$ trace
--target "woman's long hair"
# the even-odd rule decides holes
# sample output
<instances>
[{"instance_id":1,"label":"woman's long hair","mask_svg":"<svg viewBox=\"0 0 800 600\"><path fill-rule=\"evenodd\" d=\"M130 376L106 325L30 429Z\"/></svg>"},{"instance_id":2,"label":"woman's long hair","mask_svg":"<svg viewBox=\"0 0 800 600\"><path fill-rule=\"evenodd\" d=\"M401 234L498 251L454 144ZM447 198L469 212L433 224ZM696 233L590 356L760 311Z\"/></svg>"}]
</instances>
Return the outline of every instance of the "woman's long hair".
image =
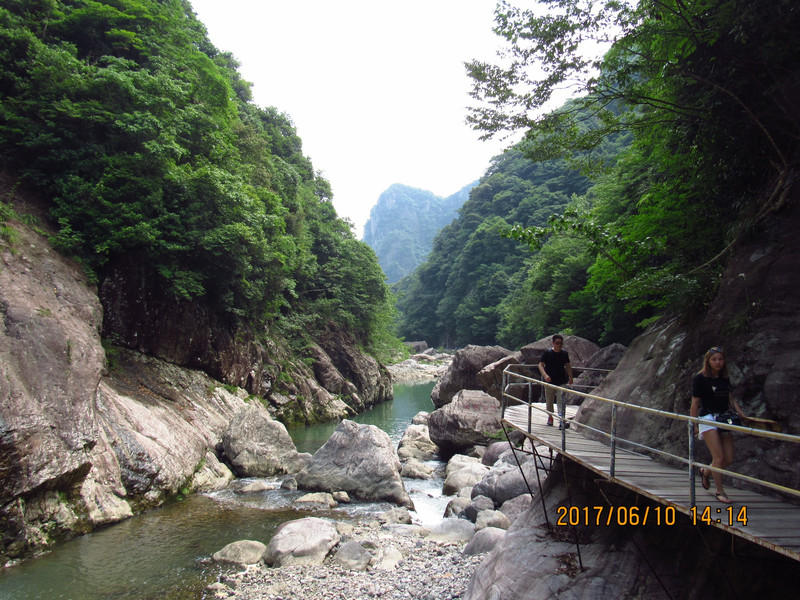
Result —
<instances>
[{"instance_id":1,"label":"woman's long hair","mask_svg":"<svg viewBox=\"0 0 800 600\"><path fill-rule=\"evenodd\" d=\"M703 361L703 366L700 373L706 377L713 377L713 372L710 366L710 358L715 354L722 354L725 361L720 372L720 377L729 378L728 366L727 359L723 350L719 347L712 347L705 353Z\"/></svg>"}]
</instances>

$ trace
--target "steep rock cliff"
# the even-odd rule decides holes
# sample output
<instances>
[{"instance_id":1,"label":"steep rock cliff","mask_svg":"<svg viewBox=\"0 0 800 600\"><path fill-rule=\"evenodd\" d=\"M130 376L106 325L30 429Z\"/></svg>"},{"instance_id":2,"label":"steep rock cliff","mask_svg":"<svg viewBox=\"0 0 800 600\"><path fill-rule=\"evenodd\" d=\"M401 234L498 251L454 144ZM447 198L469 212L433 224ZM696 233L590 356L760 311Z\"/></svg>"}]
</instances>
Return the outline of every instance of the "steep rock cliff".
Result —
<instances>
[{"instance_id":1,"label":"steep rock cliff","mask_svg":"<svg viewBox=\"0 0 800 600\"><path fill-rule=\"evenodd\" d=\"M78 265L51 249L45 233L13 220L6 223L0 242L0 513L0 563L39 552L55 542L119 520L182 494L226 486L234 476L223 462L222 439L235 415L244 409L260 411L265 419L305 422L340 418L391 397L391 378L383 366L357 352L341 334L325 332L313 360L324 365L329 379L317 381L313 366L279 348L257 344L243 332L229 333L198 305L169 306L132 274L141 296L114 297L105 324L117 343L102 347L103 308L97 293ZM123 273L112 281L122 295L137 288L125 287ZM128 304L142 309L141 314L118 309ZM140 320L125 320L132 313Z\"/></svg>"}]
</instances>

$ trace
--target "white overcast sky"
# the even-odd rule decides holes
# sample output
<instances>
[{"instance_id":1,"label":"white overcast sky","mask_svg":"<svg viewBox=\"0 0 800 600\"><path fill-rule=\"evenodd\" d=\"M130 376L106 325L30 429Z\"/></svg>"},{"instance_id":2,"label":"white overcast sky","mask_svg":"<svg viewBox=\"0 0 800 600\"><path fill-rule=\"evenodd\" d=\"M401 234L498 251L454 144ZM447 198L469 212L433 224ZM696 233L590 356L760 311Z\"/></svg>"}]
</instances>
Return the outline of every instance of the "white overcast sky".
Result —
<instances>
[{"instance_id":1,"label":"white overcast sky","mask_svg":"<svg viewBox=\"0 0 800 600\"><path fill-rule=\"evenodd\" d=\"M470 87L463 63L472 59L493 60L501 41L492 31L495 0L190 0L196 13L207 29L212 43L222 51L231 51L241 64L240 71L244 79L253 83L254 102L262 107L273 106L290 116L303 142L303 152L331 183L337 213L353 222L358 238L380 193L396 182L447 196L483 175L491 159L511 143L492 140L484 143L465 122Z\"/></svg>"}]
</instances>

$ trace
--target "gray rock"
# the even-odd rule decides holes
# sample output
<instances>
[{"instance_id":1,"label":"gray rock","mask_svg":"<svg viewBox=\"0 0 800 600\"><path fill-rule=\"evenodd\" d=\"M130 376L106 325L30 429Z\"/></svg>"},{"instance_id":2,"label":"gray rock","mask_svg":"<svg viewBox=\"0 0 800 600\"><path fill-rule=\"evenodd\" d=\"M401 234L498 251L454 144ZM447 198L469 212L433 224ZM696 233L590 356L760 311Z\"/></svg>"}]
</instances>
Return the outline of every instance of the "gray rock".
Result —
<instances>
[{"instance_id":1,"label":"gray rock","mask_svg":"<svg viewBox=\"0 0 800 600\"><path fill-rule=\"evenodd\" d=\"M405 461L409 459L426 460L431 460L437 457L440 448L430 440L429 428L427 424L411 424L405 431L399 443L398 450L398 456L401 461Z\"/></svg>"},{"instance_id":2,"label":"gray rock","mask_svg":"<svg viewBox=\"0 0 800 600\"><path fill-rule=\"evenodd\" d=\"M481 389L499 401L501 400L502 392L503 372L508 366L519 364L522 359L521 353L519 352L503 357L483 367L476 375L476 381Z\"/></svg>"},{"instance_id":3,"label":"gray rock","mask_svg":"<svg viewBox=\"0 0 800 600\"><path fill-rule=\"evenodd\" d=\"M345 569L356 571L365 571L373 557L373 555L356 541L348 541L341 545L334 555L333 561Z\"/></svg>"},{"instance_id":4,"label":"gray rock","mask_svg":"<svg viewBox=\"0 0 800 600\"><path fill-rule=\"evenodd\" d=\"M475 523L475 527L476 531L489 527L497 528L505 530L510 527L511 523L507 516L500 511L492 510L483 510L478 513Z\"/></svg>"},{"instance_id":5,"label":"gray rock","mask_svg":"<svg viewBox=\"0 0 800 600\"><path fill-rule=\"evenodd\" d=\"M523 464L521 470L514 465L505 463L496 465L491 472L473 487L473 496L482 495L489 497L498 505L523 494L529 494L528 485L535 486L531 488L536 490L537 480L535 462L531 460ZM545 473L541 472L539 477L545 479Z\"/></svg>"},{"instance_id":6,"label":"gray rock","mask_svg":"<svg viewBox=\"0 0 800 600\"><path fill-rule=\"evenodd\" d=\"M389 435L372 425L360 425L344 419L325 443L314 455L312 459L296 476L298 486L302 489L320 491L345 491L352 496L361 500L376 501L384 500L413 509L413 505L400 476L400 464Z\"/></svg>"},{"instance_id":7,"label":"gray rock","mask_svg":"<svg viewBox=\"0 0 800 600\"><path fill-rule=\"evenodd\" d=\"M464 510L472 501L468 498L456 497L447 504L443 516L444 518L453 517L459 517L462 515Z\"/></svg>"},{"instance_id":8,"label":"gray rock","mask_svg":"<svg viewBox=\"0 0 800 600\"><path fill-rule=\"evenodd\" d=\"M429 429L430 439L441 448L460 450L476 445L485 445L496 440L497 433L502 431L500 420L500 403L483 391L463 390L457 393L449 404L433 412L429 419Z\"/></svg>"},{"instance_id":9,"label":"gray rock","mask_svg":"<svg viewBox=\"0 0 800 600\"><path fill-rule=\"evenodd\" d=\"M396 507L382 513L378 516L378 520L382 523L393 524L411 524L412 522L411 516L408 510L403 507Z\"/></svg>"},{"instance_id":10,"label":"gray rock","mask_svg":"<svg viewBox=\"0 0 800 600\"><path fill-rule=\"evenodd\" d=\"M332 494L334 500L339 503L343 503L347 504L351 502L351 499L348 493L343 491L337 491Z\"/></svg>"},{"instance_id":11,"label":"gray rock","mask_svg":"<svg viewBox=\"0 0 800 600\"><path fill-rule=\"evenodd\" d=\"M488 468L478 462L465 464L462 468L452 471L447 475L443 484L442 491L444 495L453 495L458 493L462 488L471 487L482 480L488 471Z\"/></svg>"},{"instance_id":12,"label":"gray rock","mask_svg":"<svg viewBox=\"0 0 800 600\"><path fill-rule=\"evenodd\" d=\"M476 523L479 512L490 510L492 512L495 508L495 504L493 500L485 496L480 495L473 497L464 510L463 516L473 523Z\"/></svg>"},{"instance_id":13,"label":"gray rock","mask_svg":"<svg viewBox=\"0 0 800 600\"><path fill-rule=\"evenodd\" d=\"M241 540L227 545L217 552L212 555L213 560L217 562L233 563L239 565L248 565L260 563L267 549L266 545L258 541L250 540Z\"/></svg>"},{"instance_id":14,"label":"gray rock","mask_svg":"<svg viewBox=\"0 0 800 600\"><path fill-rule=\"evenodd\" d=\"M425 411L419 411L412 419L412 425L427 425L430 413L431 412Z\"/></svg>"},{"instance_id":15,"label":"gray rock","mask_svg":"<svg viewBox=\"0 0 800 600\"><path fill-rule=\"evenodd\" d=\"M437 408L441 407L449 403L460 390L480 390L481 386L476 379L477 373L485 366L512 353L508 350L499 346L481 346L469 345L455 352L452 363L444 376L438 381L431 394L432 401Z\"/></svg>"},{"instance_id":16,"label":"gray rock","mask_svg":"<svg viewBox=\"0 0 800 600\"><path fill-rule=\"evenodd\" d=\"M264 553L264 560L268 566L277 567L298 564L321 564L331 549L340 541L340 537L334 524L314 516L302 519L285 522L278 527Z\"/></svg>"},{"instance_id":17,"label":"gray rock","mask_svg":"<svg viewBox=\"0 0 800 600\"><path fill-rule=\"evenodd\" d=\"M426 465L415 459L411 458L404 463L401 470L401 476L405 478L414 479L428 479L432 478L434 471L433 467Z\"/></svg>"},{"instance_id":18,"label":"gray rock","mask_svg":"<svg viewBox=\"0 0 800 600\"><path fill-rule=\"evenodd\" d=\"M288 490L292 491L297 490L297 482L294 476L290 476L285 478L284 478L281 484L281 489Z\"/></svg>"},{"instance_id":19,"label":"gray rock","mask_svg":"<svg viewBox=\"0 0 800 600\"><path fill-rule=\"evenodd\" d=\"M532 499L531 495L526 493L506 501L501 505L499 510L504 513L512 524L513 524L516 519L529 508L533 499Z\"/></svg>"},{"instance_id":20,"label":"gray rock","mask_svg":"<svg viewBox=\"0 0 800 600\"><path fill-rule=\"evenodd\" d=\"M446 518L431 529L426 539L433 541L456 542L467 542L472 538L475 532L475 528L473 524L465 519L455 518Z\"/></svg>"},{"instance_id":21,"label":"gray rock","mask_svg":"<svg viewBox=\"0 0 800 600\"><path fill-rule=\"evenodd\" d=\"M235 415L222 439L224 450L237 475L244 477L263 477L295 472L302 468L303 462L285 426L281 423L271 418L268 412L261 406L253 404L244 408Z\"/></svg>"},{"instance_id":22,"label":"gray rock","mask_svg":"<svg viewBox=\"0 0 800 600\"><path fill-rule=\"evenodd\" d=\"M501 441L492 443L487 447L481 460L484 465L490 466L494 465L504 452L510 451L511 447L510 443L506 441Z\"/></svg>"},{"instance_id":23,"label":"gray rock","mask_svg":"<svg viewBox=\"0 0 800 600\"><path fill-rule=\"evenodd\" d=\"M500 542L506 533L507 530L493 527L486 527L476 532L472 539L468 542L463 551L464 555L474 555L488 553Z\"/></svg>"},{"instance_id":24,"label":"gray rock","mask_svg":"<svg viewBox=\"0 0 800 600\"><path fill-rule=\"evenodd\" d=\"M306 504L319 505L329 508L335 508L338 504L331 493L324 492L318 492L314 493L308 493L294 500L293 504L298 505Z\"/></svg>"}]
</instances>

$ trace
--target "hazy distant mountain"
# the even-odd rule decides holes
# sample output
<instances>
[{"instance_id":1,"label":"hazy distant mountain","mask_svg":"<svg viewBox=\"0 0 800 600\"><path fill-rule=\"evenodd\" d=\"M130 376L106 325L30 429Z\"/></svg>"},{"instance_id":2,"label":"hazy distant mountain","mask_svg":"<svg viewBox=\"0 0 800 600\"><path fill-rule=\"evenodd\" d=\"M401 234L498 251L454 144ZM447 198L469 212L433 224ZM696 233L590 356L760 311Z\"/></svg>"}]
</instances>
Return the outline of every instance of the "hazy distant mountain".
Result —
<instances>
[{"instance_id":1,"label":"hazy distant mountain","mask_svg":"<svg viewBox=\"0 0 800 600\"><path fill-rule=\"evenodd\" d=\"M426 259L432 248L432 242L437 232L455 218L458 210L468 198L470 190L478 184L474 181L446 199L427 191L395 183L381 194L365 225L363 239L377 254L380 264L390 285L411 272Z\"/></svg>"}]
</instances>

